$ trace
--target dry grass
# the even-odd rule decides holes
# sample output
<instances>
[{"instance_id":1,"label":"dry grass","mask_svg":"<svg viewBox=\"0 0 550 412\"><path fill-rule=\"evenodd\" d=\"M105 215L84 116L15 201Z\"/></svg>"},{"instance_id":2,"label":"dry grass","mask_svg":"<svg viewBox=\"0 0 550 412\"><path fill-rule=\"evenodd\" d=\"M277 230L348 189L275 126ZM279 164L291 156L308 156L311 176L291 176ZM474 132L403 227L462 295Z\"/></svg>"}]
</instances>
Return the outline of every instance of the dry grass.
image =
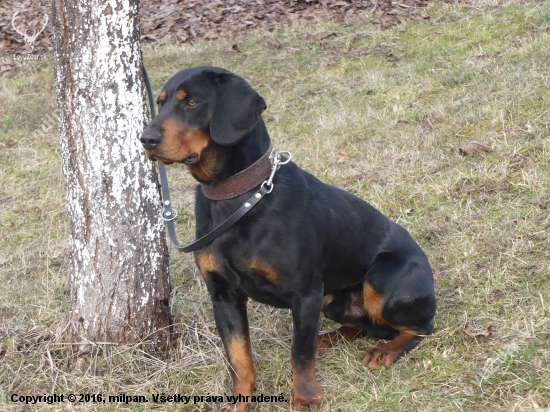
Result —
<instances>
[{"instance_id":1,"label":"dry grass","mask_svg":"<svg viewBox=\"0 0 550 412\"><path fill-rule=\"evenodd\" d=\"M321 28L295 28L286 32L253 34L236 40L244 53L227 52L232 43L220 42L185 46L163 45L144 51L156 91L178 69L199 64L219 65L239 73L261 92L269 106L264 116L276 147L291 151L296 162L325 181L357 194L409 229L430 257L435 273L439 307L435 321L436 333L392 368L369 371L361 365L362 354L377 342L368 338L340 345L320 357L317 366L319 379L330 404L325 411L446 411L450 410L525 411L550 410L550 163L550 94L550 7L544 3L523 4L478 2L470 9L442 3L429 8L430 22L408 23L383 32L365 22L323 26L339 33L325 51L316 43L305 43L305 34ZM181 336L175 349L155 357L135 347L106 346L102 354L74 371L68 368L62 330L66 311L67 259L67 222L56 130L32 137L46 115L54 110L52 64L24 68L17 78L3 82L0 131L0 226L2 230L0 260L0 354L0 409L20 409L8 399L10 394L75 393L133 394L172 393L199 395L229 393L230 380L205 288L190 257L172 252L173 309ZM289 357L291 322L289 312L253 303L250 308L252 339L260 393L289 395L291 380ZM182 243L192 237L192 181L183 169L169 168L179 208ZM474 139L493 143L495 152L463 157L457 153L461 144ZM127 404L130 410L183 410L183 405L151 404ZM64 405L50 409L116 409L116 405ZM289 406L273 404L261 409L287 411ZM276 37L284 46L279 50L266 45ZM327 330L335 325L327 321L321 326Z\"/></svg>"}]
</instances>

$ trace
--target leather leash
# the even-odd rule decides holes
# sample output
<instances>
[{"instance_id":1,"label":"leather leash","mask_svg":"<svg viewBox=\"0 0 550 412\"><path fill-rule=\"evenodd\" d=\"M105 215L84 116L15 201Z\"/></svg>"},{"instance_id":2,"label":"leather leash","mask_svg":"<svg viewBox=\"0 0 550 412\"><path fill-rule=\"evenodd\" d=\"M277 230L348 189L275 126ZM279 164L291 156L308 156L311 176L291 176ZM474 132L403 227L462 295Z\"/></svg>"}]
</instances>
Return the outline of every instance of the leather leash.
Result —
<instances>
[{"instance_id":1,"label":"leather leash","mask_svg":"<svg viewBox=\"0 0 550 412\"><path fill-rule=\"evenodd\" d=\"M162 218L165 222L171 242L177 250L187 253L198 250L210 243L226 231L254 207L264 196L270 193L274 189L273 178L280 166L289 162L291 158L290 152L279 152L272 149L270 157L272 165L271 173L268 179L262 183L260 189L255 192L242 206L227 219L207 234L194 242L186 246L179 246L173 220L177 217L177 211L172 208L170 197L166 167L162 162L158 161L158 166L161 184L161 188L163 201L163 209ZM152 119L156 116L152 90L146 68L142 64L143 76L146 86ZM287 155L287 158L281 160L281 154Z\"/></svg>"}]
</instances>

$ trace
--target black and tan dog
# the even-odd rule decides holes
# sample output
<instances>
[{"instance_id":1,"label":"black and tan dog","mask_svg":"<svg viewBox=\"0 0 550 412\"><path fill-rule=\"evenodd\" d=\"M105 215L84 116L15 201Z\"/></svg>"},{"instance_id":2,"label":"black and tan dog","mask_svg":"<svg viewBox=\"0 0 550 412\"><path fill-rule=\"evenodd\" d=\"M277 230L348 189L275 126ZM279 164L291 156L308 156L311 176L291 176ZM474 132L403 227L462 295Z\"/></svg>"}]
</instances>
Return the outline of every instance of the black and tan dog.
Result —
<instances>
[{"instance_id":1,"label":"black and tan dog","mask_svg":"<svg viewBox=\"0 0 550 412\"><path fill-rule=\"evenodd\" d=\"M370 369L389 365L420 342L424 336L433 332L431 322L436 309L432 272L426 255L405 229L391 221L366 202L342 190L323 183L291 162L280 168L274 179L274 190L236 224L195 254L212 300L216 324L230 362L235 394L246 400L226 407L231 411L244 411L252 409L245 396L251 396L255 388L255 376L246 307L248 298L278 307L291 309L294 324L291 354L294 403L304 406L321 404L323 396L315 371L316 349L326 347L337 341L366 335L391 341L368 350L362 361ZM186 164L190 172L200 183L196 191L195 212L198 238L212 230L242 205L266 177L266 167L260 167L270 149L270 138L260 114L266 109L266 102L245 80L226 70L212 67L198 67L180 71L166 83L158 99L160 113L148 126L140 138L149 158L169 164L176 162ZM318 335L320 312L343 325L339 330Z\"/></svg>"}]
</instances>

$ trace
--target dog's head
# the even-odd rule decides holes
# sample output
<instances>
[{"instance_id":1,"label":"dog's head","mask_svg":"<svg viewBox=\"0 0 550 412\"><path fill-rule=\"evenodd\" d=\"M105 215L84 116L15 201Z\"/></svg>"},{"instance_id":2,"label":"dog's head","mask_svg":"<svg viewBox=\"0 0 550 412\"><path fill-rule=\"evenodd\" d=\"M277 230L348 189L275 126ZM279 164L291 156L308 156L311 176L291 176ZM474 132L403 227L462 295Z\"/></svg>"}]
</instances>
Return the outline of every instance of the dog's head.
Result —
<instances>
[{"instance_id":1,"label":"dog's head","mask_svg":"<svg viewBox=\"0 0 550 412\"><path fill-rule=\"evenodd\" d=\"M194 169L200 169L201 162L212 162L211 156L215 156L213 146L217 145L226 146L235 145L251 132L258 121L260 114L267 108L264 99L242 78L224 69L205 66L183 70L177 73L165 84L157 100L160 112L147 126L140 139L150 160L159 160L166 164L177 162L186 164Z\"/></svg>"}]
</instances>

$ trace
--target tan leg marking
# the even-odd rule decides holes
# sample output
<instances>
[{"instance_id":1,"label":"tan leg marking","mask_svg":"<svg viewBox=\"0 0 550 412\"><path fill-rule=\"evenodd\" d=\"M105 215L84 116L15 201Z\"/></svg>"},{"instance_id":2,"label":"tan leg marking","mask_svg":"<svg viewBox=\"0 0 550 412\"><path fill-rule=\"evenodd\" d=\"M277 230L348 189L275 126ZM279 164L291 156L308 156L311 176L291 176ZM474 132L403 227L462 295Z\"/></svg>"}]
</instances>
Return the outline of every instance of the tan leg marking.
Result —
<instances>
[{"instance_id":1,"label":"tan leg marking","mask_svg":"<svg viewBox=\"0 0 550 412\"><path fill-rule=\"evenodd\" d=\"M293 371L293 387L292 391L293 395L293 401L298 407L319 406L323 401L324 397L320 385L316 379L315 360L312 360L303 370L298 370L293 360L291 358L291 363Z\"/></svg>"},{"instance_id":2,"label":"tan leg marking","mask_svg":"<svg viewBox=\"0 0 550 412\"><path fill-rule=\"evenodd\" d=\"M358 336L361 330L353 325L343 325L337 330L323 332L318 335L317 342L317 351L320 352L335 345L337 343L343 341L349 341L353 339Z\"/></svg>"},{"instance_id":3,"label":"tan leg marking","mask_svg":"<svg viewBox=\"0 0 550 412\"><path fill-rule=\"evenodd\" d=\"M234 386L233 395L235 396L239 395L251 397L255 388L255 381L256 377L253 362L250 340L247 338L238 337L240 338L230 338L227 344L229 362L232 368L233 386ZM251 403L241 402L235 405L228 405L229 411L243 412L251 410Z\"/></svg>"},{"instance_id":4,"label":"tan leg marking","mask_svg":"<svg viewBox=\"0 0 550 412\"><path fill-rule=\"evenodd\" d=\"M371 317L373 322L377 322L382 324L385 323L382 313L384 302L383 296L377 292L369 282L365 282L363 286L363 298L364 306L366 310Z\"/></svg>"},{"instance_id":5,"label":"tan leg marking","mask_svg":"<svg viewBox=\"0 0 550 412\"><path fill-rule=\"evenodd\" d=\"M370 369L375 369L382 365L388 367L396 361L403 354L412 347L415 347L414 342L417 338L417 333L413 330L405 327L398 329L400 330L400 334L390 342L374 347L368 351L363 360L363 364Z\"/></svg>"}]
</instances>

